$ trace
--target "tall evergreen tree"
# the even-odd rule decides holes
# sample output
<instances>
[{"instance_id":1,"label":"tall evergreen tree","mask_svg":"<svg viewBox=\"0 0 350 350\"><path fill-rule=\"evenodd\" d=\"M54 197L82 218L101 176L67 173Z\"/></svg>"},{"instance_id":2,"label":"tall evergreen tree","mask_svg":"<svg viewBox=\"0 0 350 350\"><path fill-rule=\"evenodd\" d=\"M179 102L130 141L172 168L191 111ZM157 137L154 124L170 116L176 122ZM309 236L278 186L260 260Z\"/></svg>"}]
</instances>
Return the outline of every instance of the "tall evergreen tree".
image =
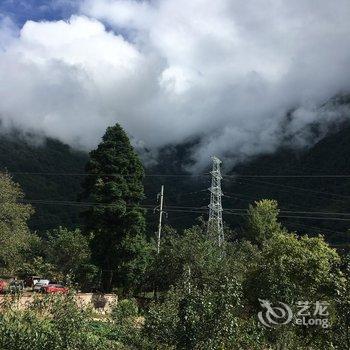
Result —
<instances>
[{"instance_id":1,"label":"tall evergreen tree","mask_svg":"<svg viewBox=\"0 0 350 350\"><path fill-rule=\"evenodd\" d=\"M109 127L97 149L90 152L90 158L86 168L88 175L83 185L83 198L94 204L83 214L87 232L93 232L92 249L93 260L101 268L101 278L103 290L110 290L114 284L121 281L123 277L122 265L125 265L125 260L130 259L130 255L123 242L131 237L143 236L145 229L145 223L144 210L139 206L144 195L142 182L144 175L144 169L125 132L121 126L117 124L114 127Z\"/></svg>"}]
</instances>

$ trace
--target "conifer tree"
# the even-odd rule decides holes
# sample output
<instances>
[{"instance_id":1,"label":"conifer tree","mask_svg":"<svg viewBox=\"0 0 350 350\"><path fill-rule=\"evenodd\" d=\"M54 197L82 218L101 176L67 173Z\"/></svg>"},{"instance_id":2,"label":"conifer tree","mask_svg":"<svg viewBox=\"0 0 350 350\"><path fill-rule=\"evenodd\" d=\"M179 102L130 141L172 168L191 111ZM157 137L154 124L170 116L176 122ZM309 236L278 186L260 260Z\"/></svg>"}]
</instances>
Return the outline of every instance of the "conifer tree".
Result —
<instances>
[{"instance_id":1,"label":"conifer tree","mask_svg":"<svg viewBox=\"0 0 350 350\"><path fill-rule=\"evenodd\" d=\"M93 260L101 268L101 279L103 290L110 290L114 284L121 281L123 273L120 269L130 255L125 249L123 241L132 237L143 236L145 231L145 223L144 210L139 206L144 194L142 181L144 176L144 169L125 132L121 126L117 124L108 128L96 150L90 151L90 158L86 168L88 175L83 185L84 190L83 197L87 202L92 203L88 210L84 212L85 226L87 232L93 232L92 249Z\"/></svg>"}]
</instances>

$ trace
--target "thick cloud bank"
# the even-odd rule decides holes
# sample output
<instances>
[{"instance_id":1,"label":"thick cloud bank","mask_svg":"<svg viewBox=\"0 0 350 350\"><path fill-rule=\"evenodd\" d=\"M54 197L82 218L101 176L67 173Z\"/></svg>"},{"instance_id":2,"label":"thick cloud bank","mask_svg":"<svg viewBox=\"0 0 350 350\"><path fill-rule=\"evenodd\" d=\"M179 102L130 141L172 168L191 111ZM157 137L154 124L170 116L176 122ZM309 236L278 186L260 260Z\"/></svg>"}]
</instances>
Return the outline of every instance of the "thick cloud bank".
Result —
<instances>
[{"instance_id":1,"label":"thick cloud bank","mask_svg":"<svg viewBox=\"0 0 350 350\"><path fill-rule=\"evenodd\" d=\"M346 0L270 0L266 1L226 0L179 0L133 1L87 0L82 3L80 12L66 21L48 22L27 22L20 30L7 18L0 19L0 117L5 128L14 126L56 137L77 147L90 148L96 145L107 126L119 121L137 141L154 150L166 144L183 142L193 137L201 138L201 143L194 151L193 155L198 165L205 165L211 153L238 159L263 152L271 152L287 137L293 145L303 145L311 140L307 127L316 121L321 121L324 125L343 117L344 111L318 107L335 95L350 92L350 2ZM284 121L289 111L289 122Z\"/></svg>"}]
</instances>

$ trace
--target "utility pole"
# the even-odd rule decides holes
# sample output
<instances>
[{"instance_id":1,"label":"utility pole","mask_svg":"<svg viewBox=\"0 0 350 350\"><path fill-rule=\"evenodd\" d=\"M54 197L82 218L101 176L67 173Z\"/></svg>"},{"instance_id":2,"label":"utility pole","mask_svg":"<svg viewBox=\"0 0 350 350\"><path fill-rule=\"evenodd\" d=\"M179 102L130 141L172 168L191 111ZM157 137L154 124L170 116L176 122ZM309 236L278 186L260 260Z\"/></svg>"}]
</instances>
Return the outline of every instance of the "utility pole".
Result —
<instances>
[{"instance_id":1,"label":"utility pole","mask_svg":"<svg viewBox=\"0 0 350 350\"><path fill-rule=\"evenodd\" d=\"M211 186L209 190L211 195L209 207L209 216L207 230L208 234L212 235L215 240L217 240L219 246L221 246L224 240L223 224L222 213L222 202L221 198L222 196L221 183L222 177L220 168L221 160L215 156L212 157L213 163L213 167L211 173L212 177Z\"/></svg>"},{"instance_id":2,"label":"utility pole","mask_svg":"<svg viewBox=\"0 0 350 350\"><path fill-rule=\"evenodd\" d=\"M161 233L162 229L162 218L164 213L163 209L164 197L164 185L161 185L160 199L159 216L158 234L157 241L157 254L159 254L160 250Z\"/></svg>"},{"instance_id":3,"label":"utility pole","mask_svg":"<svg viewBox=\"0 0 350 350\"><path fill-rule=\"evenodd\" d=\"M160 205L155 208L154 211L159 210L159 221L158 225L157 242L157 255L159 255L160 251L161 236L162 230L162 221L163 215L165 212L163 211L164 197L164 185L161 185L161 190L159 194L158 192L157 200L161 199L160 200ZM155 282L154 287L154 299L157 300L157 293L158 287L157 282ZM157 276L156 280L158 280L158 271L156 271Z\"/></svg>"}]
</instances>

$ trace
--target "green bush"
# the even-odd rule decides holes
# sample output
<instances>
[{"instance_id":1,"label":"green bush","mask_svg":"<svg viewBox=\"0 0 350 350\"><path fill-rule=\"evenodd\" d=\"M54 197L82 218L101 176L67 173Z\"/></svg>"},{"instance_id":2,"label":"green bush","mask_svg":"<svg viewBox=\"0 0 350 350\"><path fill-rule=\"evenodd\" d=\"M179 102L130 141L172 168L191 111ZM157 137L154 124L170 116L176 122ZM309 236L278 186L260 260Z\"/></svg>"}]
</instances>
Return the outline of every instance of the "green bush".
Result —
<instances>
[{"instance_id":1,"label":"green bush","mask_svg":"<svg viewBox=\"0 0 350 350\"><path fill-rule=\"evenodd\" d=\"M59 296L49 297L42 300L37 300L30 306L23 310L19 310L12 304L5 305L0 315L0 350L42 350L46 349L89 350L95 350L118 349L118 343L115 344L93 332L90 326L93 321L92 314L90 310L79 308L74 300L74 296Z\"/></svg>"},{"instance_id":2,"label":"green bush","mask_svg":"<svg viewBox=\"0 0 350 350\"><path fill-rule=\"evenodd\" d=\"M120 300L112 309L111 313L111 317L115 323L122 324L120 323L127 322L138 316L138 306L135 299L124 299L124 300Z\"/></svg>"},{"instance_id":3,"label":"green bush","mask_svg":"<svg viewBox=\"0 0 350 350\"><path fill-rule=\"evenodd\" d=\"M229 350L240 349L254 350L262 349L264 345L262 333L254 320L242 317L241 290L239 282L228 279L221 284L214 286L208 286L203 289L199 289L192 285L190 290L180 285L169 292L162 303L154 303L147 314L145 332L154 343L167 349L206 349L210 350L219 349L225 349Z\"/></svg>"}]
</instances>

